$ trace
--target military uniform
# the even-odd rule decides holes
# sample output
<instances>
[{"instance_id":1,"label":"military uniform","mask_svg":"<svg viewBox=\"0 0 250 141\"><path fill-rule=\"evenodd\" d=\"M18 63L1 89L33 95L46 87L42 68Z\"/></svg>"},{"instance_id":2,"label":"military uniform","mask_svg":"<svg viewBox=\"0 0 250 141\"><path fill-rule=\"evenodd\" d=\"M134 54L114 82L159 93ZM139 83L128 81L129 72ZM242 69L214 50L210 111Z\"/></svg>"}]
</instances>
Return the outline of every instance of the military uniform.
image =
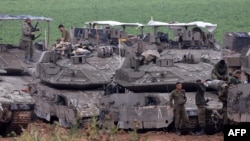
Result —
<instances>
[{"instance_id":1,"label":"military uniform","mask_svg":"<svg viewBox=\"0 0 250 141\"><path fill-rule=\"evenodd\" d=\"M187 100L186 96L185 95L185 91L183 90L178 91L177 89L176 89L172 91L170 95L170 106L173 107L174 107L175 124L175 126L178 131L181 127L181 122L183 123L185 127L190 128L190 124L189 119L186 112L185 107L186 106L184 106ZM173 103L174 100L174 105Z\"/></svg>"},{"instance_id":2,"label":"military uniform","mask_svg":"<svg viewBox=\"0 0 250 141\"><path fill-rule=\"evenodd\" d=\"M230 84L232 84L236 85L241 83L241 82L236 76L232 76L230 80Z\"/></svg>"},{"instance_id":3,"label":"military uniform","mask_svg":"<svg viewBox=\"0 0 250 141\"><path fill-rule=\"evenodd\" d=\"M65 54L65 52L67 49L68 51L71 45L71 39L69 31L63 28L63 30L60 30L62 34L61 33L61 38L64 38L64 40L59 42L60 43L56 43L55 46L54 50L58 51L63 57Z\"/></svg>"},{"instance_id":4,"label":"military uniform","mask_svg":"<svg viewBox=\"0 0 250 141\"><path fill-rule=\"evenodd\" d=\"M227 109L227 103L228 91L228 87L226 87L220 90L219 91L218 96L219 100L221 100L223 104L223 112L224 124L225 126L228 122Z\"/></svg>"},{"instance_id":5,"label":"military uniform","mask_svg":"<svg viewBox=\"0 0 250 141\"><path fill-rule=\"evenodd\" d=\"M62 32L62 37L64 38L64 42L71 42L71 39L70 34L68 30L64 29Z\"/></svg>"},{"instance_id":6,"label":"military uniform","mask_svg":"<svg viewBox=\"0 0 250 141\"><path fill-rule=\"evenodd\" d=\"M242 83L240 79L241 77L240 78L241 74L241 70L235 70L233 73L233 75L230 79L230 84L236 85Z\"/></svg>"},{"instance_id":7,"label":"military uniform","mask_svg":"<svg viewBox=\"0 0 250 141\"><path fill-rule=\"evenodd\" d=\"M211 75L212 79L216 79L221 80L228 81L229 77L228 79L228 67L226 63L222 65L219 63L222 61L217 62L214 66L213 71L212 69Z\"/></svg>"},{"instance_id":8,"label":"military uniform","mask_svg":"<svg viewBox=\"0 0 250 141\"><path fill-rule=\"evenodd\" d=\"M206 89L205 84L204 86L201 82L197 82L197 90L195 98L195 102L197 106L198 112L198 121L201 128L201 131L196 134L202 135L205 134L205 128L206 124L205 119L205 113L206 109L205 104L206 106L206 101L204 96Z\"/></svg>"},{"instance_id":9,"label":"military uniform","mask_svg":"<svg viewBox=\"0 0 250 141\"><path fill-rule=\"evenodd\" d=\"M22 26L22 33L20 46L25 50L25 62L28 63L30 61L32 61L33 55L33 42L31 38L31 35L33 27L31 24L29 24L25 21Z\"/></svg>"}]
</instances>

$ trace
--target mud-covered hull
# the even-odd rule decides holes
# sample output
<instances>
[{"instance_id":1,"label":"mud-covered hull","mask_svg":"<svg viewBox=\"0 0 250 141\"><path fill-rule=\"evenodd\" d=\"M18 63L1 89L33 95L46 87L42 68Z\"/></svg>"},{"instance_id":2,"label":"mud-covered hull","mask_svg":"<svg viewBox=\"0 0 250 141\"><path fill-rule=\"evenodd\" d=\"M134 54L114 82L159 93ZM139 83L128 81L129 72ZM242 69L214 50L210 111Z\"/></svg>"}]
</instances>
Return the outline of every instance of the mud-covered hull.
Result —
<instances>
[{"instance_id":1,"label":"mud-covered hull","mask_svg":"<svg viewBox=\"0 0 250 141\"><path fill-rule=\"evenodd\" d=\"M100 99L100 111L101 109L100 118L102 123L106 126L110 126L114 124L117 124L119 128L126 129L134 129L135 127L138 129L150 129L169 128L170 124L173 123L174 119L173 109L169 105L169 93L128 93L126 94L113 94L105 96ZM207 92L205 96L209 101L206 107L206 118L207 126L210 130L219 131L220 129L219 125L222 121L222 114L221 116L222 108L222 103L217 100L217 95L213 94L214 93ZM188 100L186 104L186 109L187 113L191 120L191 127L196 130L199 127L197 119L198 116L197 107L194 102L195 100L195 92L188 92L186 95Z\"/></svg>"},{"instance_id":2,"label":"mud-covered hull","mask_svg":"<svg viewBox=\"0 0 250 141\"><path fill-rule=\"evenodd\" d=\"M40 83L38 83L32 87L36 87L36 91L33 95L34 99L36 103L34 111L37 116L48 121L53 122L53 120L57 120L59 121L59 125L66 127L71 127L73 123L74 124L79 120L91 117L98 116L99 114L99 109L97 108L99 104L98 99L103 96L104 92L103 91L93 90L86 91L76 90L61 90L49 87Z\"/></svg>"},{"instance_id":3,"label":"mud-covered hull","mask_svg":"<svg viewBox=\"0 0 250 141\"><path fill-rule=\"evenodd\" d=\"M142 93L143 92L170 92L176 88L175 84L176 82L177 81L168 82L156 83L152 83L146 84L148 83L140 84L134 84L132 85L126 82L117 80L116 82L121 85L121 86L134 92ZM183 82L182 85L184 90L191 92L196 90L196 86L193 79L193 81L188 83Z\"/></svg>"},{"instance_id":4,"label":"mud-covered hull","mask_svg":"<svg viewBox=\"0 0 250 141\"><path fill-rule=\"evenodd\" d=\"M227 110L228 114L228 118L233 121L239 123L243 123L250 122L250 96L249 89L250 85L249 83L247 84L241 84L233 86L230 89L229 87L228 97Z\"/></svg>"}]
</instances>

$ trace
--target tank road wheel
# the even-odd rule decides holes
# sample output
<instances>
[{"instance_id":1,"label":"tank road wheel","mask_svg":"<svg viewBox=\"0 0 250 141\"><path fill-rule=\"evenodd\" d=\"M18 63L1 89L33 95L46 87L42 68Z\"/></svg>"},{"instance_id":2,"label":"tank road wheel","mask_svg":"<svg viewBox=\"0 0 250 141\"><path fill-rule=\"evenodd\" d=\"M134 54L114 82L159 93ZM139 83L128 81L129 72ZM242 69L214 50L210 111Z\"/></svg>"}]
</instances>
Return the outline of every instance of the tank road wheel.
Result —
<instances>
[{"instance_id":1,"label":"tank road wheel","mask_svg":"<svg viewBox=\"0 0 250 141\"><path fill-rule=\"evenodd\" d=\"M223 119L219 118L217 115L213 114L207 114L206 117L207 115L206 124L206 134L207 134L211 135L216 133L222 130L223 124Z\"/></svg>"},{"instance_id":2,"label":"tank road wheel","mask_svg":"<svg viewBox=\"0 0 250 141\"><path fill-rule=\"evenodd\" d=\"M196 116L188 116L190 123L190 129L186 127L185 128L183 121L182 124L181 133L184 134L188 134L189 130L191 129L193 132L197 130L199 124L198 123L198 117Z\"/></svg>"},{"instance_id":3,"label":"tank road wheel","mask_svg":"<svg viewBox=\"0 0 250 141\"><path fill-rule=\"evenodd\" d=\"M15 134L20 135L22 133L22 129L26 129L28 125L31 120L32 116L32 111L12 111L12 118L10 122L6 125L6 129L5 130L4 135L7 135L13 132L15 132Z\"/></svg>"},{"instance_id":4,"label":"tank road wheel","mask_svg":"<svg viewBox=\"0 0 250 141\"><path fill-rule=\"evenodd\" d=\"M190 126L190 127L192 130L196 130L197 129L199 124L198 121L198 117L196 116L189 116Z\"/></svg>"},{"instance_id":5,"label":"tank road wheel","mask_svg":"<svg viewBox=\"0 0 250 141\"><path fill-rule=\"evenodd\" d=\"M12 116L12 112L8 109L4 108L3 112L0 113L0 118L1 116L0 121L3 123L9 123L11 120Z\"/></svg>"}]
</instances>

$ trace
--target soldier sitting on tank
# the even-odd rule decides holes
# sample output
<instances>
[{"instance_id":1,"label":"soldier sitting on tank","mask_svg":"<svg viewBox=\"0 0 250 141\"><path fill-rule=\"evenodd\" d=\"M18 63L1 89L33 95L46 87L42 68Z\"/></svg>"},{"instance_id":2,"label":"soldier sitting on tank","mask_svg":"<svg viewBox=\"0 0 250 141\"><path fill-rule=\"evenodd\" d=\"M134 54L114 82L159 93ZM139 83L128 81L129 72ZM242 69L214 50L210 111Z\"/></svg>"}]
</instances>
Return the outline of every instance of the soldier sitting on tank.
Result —
<instances>
[{"instance_id":1,"label":"soldier sitting on tank","mask_svg":"<svg viewBox=\"0 0 250 141\"><path fill-rule=\"evenodd\" d=\"M187 129L188 127L189 131L188 134L193 135L195 134L190 130L190 123L187 113L185 109L185 104L187 100L187 98L185 94L185 90L182 89L182 83L178 82L176 84L176 89L171 92L170 95L170 101L169 101L171 109L172 108L174 108L174 113L176 133L177 135L181 135L181 127L182 123ZM174 104L173 102L174 100Z\"/></svg>"},{"instance_id":2,"label":"soldier sitting on tank","mask_svg":"<svg viewBox=\"0 0 250 141\"><path fill-rule=\"evenodd\" d=\"M242 83L241 80L241 72L242 74L241 70L235 70L233 73L231 78L230 79L230 83L234 85L236 85Z\"/></svg>"},{"instance_id":3,"label":"soldier sitting on tank","mask_svg":"<svg viewBox=\"0 0 250 141\"><path fill-rule=\"evenodd\" d=\"M223 80L228 82L229 80L228 71L228 67L226 62L224 61L226 60L221 60L215 64L213 69L211 73L212 80L213 79Z\"/></svg>"},{"instance_id":4,"label":"soldier sitting on tank","mask_svg":"<svg viewBox=\"0 0 250 141\"><path fill-rule=\"evenodd\" d=\"M66 29L64 27L61 23L58 27L59 31L63 34L61 34L61 38L57 40L57 42L54 47L54 50L59 51L61 54L63 56L65 52L65 50L71 50L69 49L71 44L70 41L71 43L71 39L69 31Z\"/></svg>"}]
</instances>

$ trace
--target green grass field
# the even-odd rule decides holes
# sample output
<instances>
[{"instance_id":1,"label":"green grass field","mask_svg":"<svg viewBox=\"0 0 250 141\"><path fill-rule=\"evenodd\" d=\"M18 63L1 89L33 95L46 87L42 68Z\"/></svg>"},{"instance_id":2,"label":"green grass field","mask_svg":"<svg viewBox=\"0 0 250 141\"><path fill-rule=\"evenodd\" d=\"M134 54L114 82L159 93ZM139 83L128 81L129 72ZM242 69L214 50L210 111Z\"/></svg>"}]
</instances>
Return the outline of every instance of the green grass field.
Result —
<instances>
[{"instance_id":1,"label":"green grass field","mask_svg":"<svg viewBox=\"0 0 250 141\"><path fill-rule=\"evenodd\" d=\"M58 24L64 24L68 29L72 26L77 27L82 27L85 22L95 20L114 20L122 22L132 22L147 23L150 19L153 15L154 20L166 22L172 21L185 22L202 21L209 22L219 25L215 31L215 35L220 44L222 41L223 33L231 31L249 31L250 26L249 22L250 16L250 0L174 0L118 0L71 0L73 1L65 0L1 0L0 9L0 14L26 15L41 16L52 18L51 27L51 34L50 43L53 42L61 36L57 28ZM18 43L21 33L21 25L22 21L0 21L0 37L4 43ZM39 28L42 28L43 33L45 33L46 25L45 23L41 23ZM132 31L130 32L138 33L138 31Z\"/></svg>"}]
</instances>

